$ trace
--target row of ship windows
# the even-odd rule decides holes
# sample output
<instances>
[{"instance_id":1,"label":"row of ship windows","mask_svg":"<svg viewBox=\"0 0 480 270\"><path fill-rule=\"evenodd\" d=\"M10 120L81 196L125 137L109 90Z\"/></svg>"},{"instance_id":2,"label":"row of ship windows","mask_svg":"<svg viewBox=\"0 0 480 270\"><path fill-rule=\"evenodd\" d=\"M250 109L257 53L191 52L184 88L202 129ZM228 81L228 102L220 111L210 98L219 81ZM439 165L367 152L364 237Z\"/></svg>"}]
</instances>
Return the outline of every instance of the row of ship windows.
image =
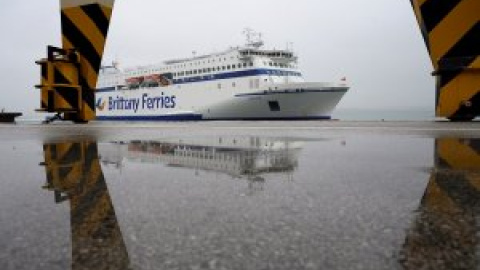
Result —
<instances>
[{"instance_id":1,"label":"row of ship windows","mask_svg":"<svg viewBox=\"0 0 480 270\"><path fill-rule=\"evenodd\" d=\"M214 59L201 61L191 62L187 64L187 63L179 65L173 66L173 68L184 68L188 66L197 66L203 64L211 63L215 63L216 61L220 62L224 61L222 62L228 61L227 58L228 57L219 57L218 59ZM231 56L230 59L231 60L235 59L235 57L233 56Z\"/></svg>"},{"instance_id":2,"label":"row of ship windows","mask_svg":"<svg viewBox=\"0 0 480 270\"><path fill-rule=\"evenodd\" d=\"M184 76L212 72L224 70L229 70L239 68L245 68L248 66L252 67L253 66L253 62L248 62L250 63L243 63L235 64L224 66L220 66L209 68L197 69L189 71L175 72L173 74L174 77L180 76ZM268 62L268 63L264 61L263 63L265 66L285 68L296 68L292 65L274 62ZM150 70L139 71L130 73L126 74L128 75L147 75L154 72L159 72L165 69L152 69Z\"/></svg>"},{"instance_id":3,"label":"row of ship windows","mask_svg":"<svg viewBox=\"0 0 480 270\"><path fill-rule=\"evenodd\" d=\"M187 71L177 72L173 73L173 77L185 76L192 75L208 73L218 71L232 70L236 69L245 68L248 66L252 67L253 66L253 62L248 62L250 63L241 63L237 65L233 64L234 65L220 66L208 68L198 69Z\"/></svg>"},{"instance_id":4,"label":"row of ship windows","mask_svg":"<svg viewBox=\"0 0 480 270\"><path fill-rule=\"evenodd\" d=\"M245 68L248 66L252 67L254 63L250 62L248 64L246 63L241 63L237 65L233 64L234 65L221 66L220 68L220 66L209 68L198 69L189 71L175 72L173 73L173 77L178 77L192 75L208 73L218 71L233 70L239 68ZM285 64L273 62L269 62L268 65L272 67L290 68L294 68L292 67L294 66ZM264 65L267 65L267 62L264 62Z\"/></svg>"},{"instance_id":5,"label":"row of ship windows","mask_svg":"<svg viewBox=\"0 0 480 270\"><path fill-rule=\"evenodd\" d=\"M271 52L253 51L242 51L241 54L243 56L251 56L251 55L255 56L259 56L278 57L284 57L289 58L293 57L293 55L292 53L282 52Z\"/></svg>"}]
</instances>

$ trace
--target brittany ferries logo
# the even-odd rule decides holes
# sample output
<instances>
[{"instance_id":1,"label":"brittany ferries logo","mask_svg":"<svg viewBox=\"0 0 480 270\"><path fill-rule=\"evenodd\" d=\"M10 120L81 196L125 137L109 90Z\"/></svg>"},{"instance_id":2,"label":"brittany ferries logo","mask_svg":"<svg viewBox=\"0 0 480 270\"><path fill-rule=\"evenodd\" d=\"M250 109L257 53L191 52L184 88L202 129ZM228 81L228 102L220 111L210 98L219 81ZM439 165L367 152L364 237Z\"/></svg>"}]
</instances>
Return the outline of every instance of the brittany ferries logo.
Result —
<instances>
[{"instance_id":1,"label":"brittany ferries logo","mask_svg":"<svg viewBox=\"0 0 480 270\"><path fill-rule=\"evenodd\" d=\"M105 107L106 103L106 101L102 101L102 98L100 98L97 100L96 107L97 109L101 111L103 111Z\"/></svg>"},{"instance_id":2,"label":"brittany ferries logo","mask_svg":"<svg viewBox=\"0 0 480 270\"><path fill-rule=\"evenodd\" d=\"M106 110L111 111L132 111L135 113L140 110L146 110L169 109L176 108L177 102L175 95L166 95L162 91L161 94L150 96L149 94L145 93L140 97L127 98L122 96L111 96L107 99L99 98L96 103L95 106L97 110L102 111Z\"/></svg>"}]
</instances>

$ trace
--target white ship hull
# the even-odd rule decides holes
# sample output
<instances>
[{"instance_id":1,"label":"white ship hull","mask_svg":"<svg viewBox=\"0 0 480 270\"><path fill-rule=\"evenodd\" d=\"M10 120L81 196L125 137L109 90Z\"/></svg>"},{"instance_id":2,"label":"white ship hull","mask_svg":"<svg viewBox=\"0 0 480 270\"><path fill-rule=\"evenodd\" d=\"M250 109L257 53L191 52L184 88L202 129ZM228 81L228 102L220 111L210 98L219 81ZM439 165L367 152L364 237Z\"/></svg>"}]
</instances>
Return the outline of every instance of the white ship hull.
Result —
<instances>
[{"instance_id":1,"label":"white ship hull","mask_svg":"<svg viewBox=\"0 0 480 270\"><path fill-rule=\"evenodd\" d=\"M313 119L330 119L333 110L349 88L342 86L329 86L319 83L298 83L280 85L276 86L277 90L268 90L244 92L240 90L235 93L208 93L212 91L199 91L195 94L189 91L175 91L174 87L162 87L146 89L140 89L133 91L121 91L103 92L97 94L97 114L98 120L140 121L197 120L290 120Z\"/></svg>"}]
</instances>

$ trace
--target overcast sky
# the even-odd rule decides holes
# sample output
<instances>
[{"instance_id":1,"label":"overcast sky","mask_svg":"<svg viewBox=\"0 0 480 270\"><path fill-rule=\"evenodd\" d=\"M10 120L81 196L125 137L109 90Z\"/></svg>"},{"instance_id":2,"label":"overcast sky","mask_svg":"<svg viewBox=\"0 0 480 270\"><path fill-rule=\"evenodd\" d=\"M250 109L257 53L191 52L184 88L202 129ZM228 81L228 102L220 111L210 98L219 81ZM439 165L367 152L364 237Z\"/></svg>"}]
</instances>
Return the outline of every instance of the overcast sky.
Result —
<instances>
[{"instance_id":1,"label":"overcast sky","mask_svg":"<svg viewBox=\"0 0 480 270\"><path fill-rule=\"evenodd\" d=\"M299 64L307 80L318 81L336 81L345 75L352 87L340 103L338 108L392 108L396 109L418 107L434 109L435 80L431 76L432 66L408 0L371 0L367 1L347 0L243 0L239 1L225 0L179 0L171 1L149 0L116 0L115 7L104 57L104 64L117 59L122 67L158 63L168 59L188 57L195 51L199 54L208 53L243 44L245 39L241 32L246 26L261 32L268 47L285 48L288 41L292 42L294 49L300 58ZM40 68L33 62L46 56L46 44L61 46L59 0L23 1L0 0L0 26L1 86L0 108L21 111L28 114L39 106L39 91L32 87L40 81Z\"/></svg>"}]
</instances>

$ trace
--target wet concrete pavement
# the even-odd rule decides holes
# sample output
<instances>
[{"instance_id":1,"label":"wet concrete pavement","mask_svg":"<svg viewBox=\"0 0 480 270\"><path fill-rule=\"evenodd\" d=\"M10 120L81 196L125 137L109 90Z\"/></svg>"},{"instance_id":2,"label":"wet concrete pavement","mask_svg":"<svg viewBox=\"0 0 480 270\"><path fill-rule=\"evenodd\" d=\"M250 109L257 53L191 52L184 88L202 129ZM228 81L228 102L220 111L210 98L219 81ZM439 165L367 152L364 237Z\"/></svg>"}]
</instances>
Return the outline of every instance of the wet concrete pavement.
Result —
<instances>
[{"instance_id":1,"label":"wet concrete pavement","mask_svg":"<svg viewBox=\"0 0 480 270\"><path fill-rule=\"evenodd\" d=\"M84 126L64 125L0 125L0 269L475 269L479 266L480 128L479 123L399 122L229 122L142 124L93 124Z\"/></svg>"}]
</instances>

